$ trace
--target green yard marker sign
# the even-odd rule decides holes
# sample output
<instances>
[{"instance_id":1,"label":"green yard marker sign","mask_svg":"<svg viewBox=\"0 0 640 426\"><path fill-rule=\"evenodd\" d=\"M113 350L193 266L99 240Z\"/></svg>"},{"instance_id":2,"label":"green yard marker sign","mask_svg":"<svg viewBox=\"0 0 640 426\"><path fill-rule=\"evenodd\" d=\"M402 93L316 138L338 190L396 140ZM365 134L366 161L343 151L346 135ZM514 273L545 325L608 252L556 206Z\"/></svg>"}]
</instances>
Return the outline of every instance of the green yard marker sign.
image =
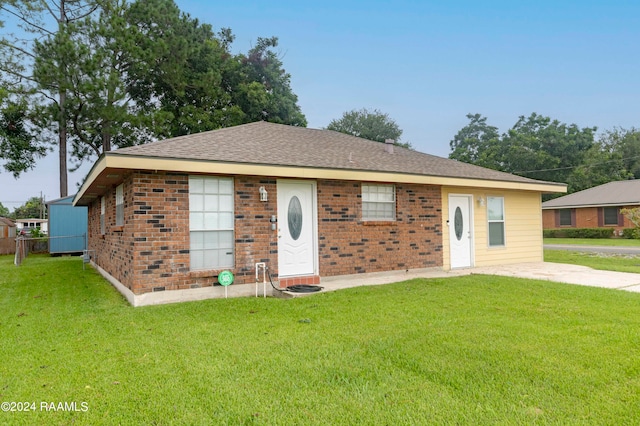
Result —
<instances>
[{"instance_id":1,"label":"green yard marker sign","mask_svg":"<svg viewBox=\"0 0 640 426\"><path fill-rule=\"evenodd\" d=\"M234 281L234 275L229 271L222 271L218 276L218 280L219 284L225 287L225 298L227 298L227 287L233 283Z\"/></svg>"}]
</instances>

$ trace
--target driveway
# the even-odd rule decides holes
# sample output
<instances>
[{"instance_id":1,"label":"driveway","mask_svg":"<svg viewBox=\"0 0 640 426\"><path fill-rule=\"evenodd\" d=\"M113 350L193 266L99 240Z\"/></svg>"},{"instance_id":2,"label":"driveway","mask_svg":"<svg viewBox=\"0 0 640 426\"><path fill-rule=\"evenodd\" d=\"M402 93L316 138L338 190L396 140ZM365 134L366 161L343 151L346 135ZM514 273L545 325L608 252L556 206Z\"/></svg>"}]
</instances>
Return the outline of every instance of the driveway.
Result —
<instances>
[{"instance_id":1,"label":"driveway","mask_svg":"<svg viewBox=\"0 0 640 426\"><path fill-rule=\"evenodd\" d=\"M545 262L533 262L508 265L474 268L470 270L472 274L483 274L496 275L535 279L590 286L630 291L635 292L640 292L640 274L596 270L585 266Z\"/></svg>"}]
</instances>

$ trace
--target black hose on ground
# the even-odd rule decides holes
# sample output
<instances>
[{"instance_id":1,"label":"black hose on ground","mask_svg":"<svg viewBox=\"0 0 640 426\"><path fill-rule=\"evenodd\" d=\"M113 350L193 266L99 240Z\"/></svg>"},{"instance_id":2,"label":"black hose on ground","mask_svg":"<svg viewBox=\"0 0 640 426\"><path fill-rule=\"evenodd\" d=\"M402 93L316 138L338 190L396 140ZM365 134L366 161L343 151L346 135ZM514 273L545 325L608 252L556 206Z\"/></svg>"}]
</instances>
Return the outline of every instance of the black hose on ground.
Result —
<instances>
[{"instance_id":1,"label":"black hose on ground","mask_svg":"<svg viewBox=\"0 0 640 426\"><path fill-rule=\"evenodd\" d=\"M288 291L296 293L312 293L320 291L323 287L315 285L306 285L302 284L289 286L284 289L277 288L273 283L272 277L270 273L268 266L266 269L269 280L272 287L276 290L280 292Z\"/></svg>"}]
</instances>

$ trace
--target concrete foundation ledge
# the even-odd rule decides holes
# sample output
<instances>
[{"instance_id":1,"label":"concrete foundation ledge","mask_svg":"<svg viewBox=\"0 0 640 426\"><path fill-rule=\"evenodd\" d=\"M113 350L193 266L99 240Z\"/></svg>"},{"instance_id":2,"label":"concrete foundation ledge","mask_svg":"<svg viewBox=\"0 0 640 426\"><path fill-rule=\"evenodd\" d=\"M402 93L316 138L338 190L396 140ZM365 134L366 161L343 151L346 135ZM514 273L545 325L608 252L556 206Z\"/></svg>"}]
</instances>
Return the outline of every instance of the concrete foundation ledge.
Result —
<instances>
[{"instance_id":1,"label":"concrete foundation ledge","mask_svg":"<svg viewBox=\"0 0 640 426\"><path fill-rule=\"evenodd\" d=\"M135 307L194 301L219 298L225 298L225 288L221 286L206 287L180 290L172 290L153 292L136 295L114 277L92 261L91 265L123 295L131 305ZM256 297L256 286L252 284L239 284L227 286L227 297ZM264 297L264 287L261 282L257 287L258 293L258 297ZM271 297L273 290L269 284L266 290L267 297Z\"/></svg>"}]
</instances>

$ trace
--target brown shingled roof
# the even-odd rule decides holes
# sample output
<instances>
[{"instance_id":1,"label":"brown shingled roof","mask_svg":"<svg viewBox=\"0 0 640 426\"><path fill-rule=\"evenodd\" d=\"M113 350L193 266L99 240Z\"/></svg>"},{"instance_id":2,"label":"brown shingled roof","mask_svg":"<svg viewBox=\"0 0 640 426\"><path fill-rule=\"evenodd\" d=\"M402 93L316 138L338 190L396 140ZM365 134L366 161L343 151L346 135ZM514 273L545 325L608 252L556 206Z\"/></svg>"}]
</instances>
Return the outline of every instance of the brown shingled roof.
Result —
<instances>
[{"instance_id":1,"label":"brown shingled roof","mask_svg":"<svg viewBox=\"0 0 640 426\"><path fill-rule=\"evenodd\" d=\"M373 171L488 180L524 183L548 183L497 171L396 146L393 153L386 152L384 143L375 142L333 131L298 127L264 122L257 122L238 126L183 136L113 151L109 155L213 161L220 162L351 170Z\"/></svg>"},{"instance_id":2,"label":"brown shingled roof","mask_svg":"<svg viewBox=\"0 0 640 426\"><path fill-rule=\"evenodd\" d=\"M584 207L611 206L640 205L640 180L627 180L623 181L614 181L547 201L542 204L543 209L567 208Z\"/></svg>"}]
</instances>

